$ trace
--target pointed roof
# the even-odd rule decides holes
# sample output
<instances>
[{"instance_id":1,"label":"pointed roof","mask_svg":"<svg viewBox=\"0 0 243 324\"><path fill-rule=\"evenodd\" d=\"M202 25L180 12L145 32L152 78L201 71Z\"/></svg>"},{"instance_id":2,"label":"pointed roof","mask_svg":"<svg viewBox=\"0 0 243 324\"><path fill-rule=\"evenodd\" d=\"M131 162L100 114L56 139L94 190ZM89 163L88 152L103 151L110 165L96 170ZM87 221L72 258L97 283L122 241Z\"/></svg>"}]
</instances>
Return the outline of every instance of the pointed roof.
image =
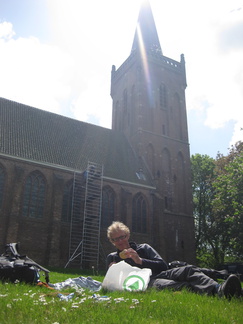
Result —
<instances>
[{"instance_id":1,"label":"pointed roof","mask_svg":"<svg viewBox=\"0 0 243 324\"><path fill-rule=\"evenodd\" d=\"M145 0L141 6L140 10L136 29L132 47L131 53L136 50L139 49L140 51L144 48L146 52L152 51L153 52L161 53L162 56L162 51L159 40L156 27L151 8L150 4L148 0Z\"/></svg>"}]
</instances>

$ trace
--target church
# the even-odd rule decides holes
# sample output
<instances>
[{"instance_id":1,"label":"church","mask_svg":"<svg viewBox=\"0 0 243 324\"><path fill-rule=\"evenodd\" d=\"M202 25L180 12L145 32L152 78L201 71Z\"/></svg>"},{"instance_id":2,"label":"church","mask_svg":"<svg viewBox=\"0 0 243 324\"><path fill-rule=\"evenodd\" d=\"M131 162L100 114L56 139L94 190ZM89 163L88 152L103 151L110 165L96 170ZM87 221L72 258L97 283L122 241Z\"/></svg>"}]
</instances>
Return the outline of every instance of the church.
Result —
<instances>
[{"instance_id":1,"label":"church","mask_svg":"<svg viewBox=\"0 0 243 324\"><path fill-rule=\"evenodd\" d=\"M180 55L180 61L176 61L163 55L152 11L149 2L141 6L130 55L118 69L113 65L111 71L112 128L108 129L52 113L0 97L0 247L2 253L6 243L19 242L20 252L27 255L42 265L61 267L77 267L83 269L105 269L105 259L107 254L114 250L106 235L107 228L115 219L124 222L131 230L131 240L140 243L146 242L155 248L166 261L180 260L195 264L195 245L190 161L185 92L187 86L184 54Z\"/></svg>"}]
</instances>

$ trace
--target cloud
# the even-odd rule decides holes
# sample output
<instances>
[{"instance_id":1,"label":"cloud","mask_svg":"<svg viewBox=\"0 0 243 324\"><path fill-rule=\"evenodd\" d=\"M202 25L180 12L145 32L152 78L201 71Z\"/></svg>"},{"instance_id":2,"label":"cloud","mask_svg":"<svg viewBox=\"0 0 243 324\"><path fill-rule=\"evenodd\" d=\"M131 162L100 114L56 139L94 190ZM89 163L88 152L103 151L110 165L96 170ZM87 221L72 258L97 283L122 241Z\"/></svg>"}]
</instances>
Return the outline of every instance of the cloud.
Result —
<instances>
[{"instance_id":1,"label":"cloud","mask_svg":"<svg viewBox=\"0 0 243 324\"><path fill-rule=\"evenodd\" d=\"M109 91L108 80L105 80L103 76L97 75L93 75L88 78L86 86L82 91L80 91L79 95L73 99L71 109L73 114L75 118L82 121L86 121L90 123L94 123L104 127L111 128L111 120L112 104L111 99L109 96Z\"/></svg>"},{"instance_id":2,"label":"cloud","mask_svg":"<svg viewBox=\"0 0 243 324\"><path fill-rule=\"evenodd\" d=\"M0 23L0 51L1 55L0 66L1 73L0 84L0 96L29 105L54 112L61 113L61 102L67 98L71 92L69 80L73 76L69 73L72 66L72 60L65 52L61 51L58 47L41 43L36 37L13 39L15 33L12 24L6 22Z\"/></svg>"},{"instance_id":3,"label":"cloud","mask_svg":"<svg viewBox=\"0 0 243 324\"><path fill-rule=\"evenodd\" d=\"M15 34L15 32L14 32L12 24L9 22L3 22L1 23L0 24L0 39L11 39Z\"/></svg>"},{"instance_id":4,"label":"cloud","mask_svg":"<svg viewBox=\"0 0 243 324\"><path fill-rule=\"evenodd\" d=\"M243 90L242 86L243 82L243 35L242 10L238 10L230 11L225 8L221 15L213 17L210 21L205 22L203 35L207 35L207 39L200 38L201 48L194 44L196 48L190 58L190 64L188 72L191 81L193 81L188 90L188 110L200 110L205 112L205 119L201 121L207 127L211 129L220 129L225 127L230 122L234 121L234 130L230 144L234 144L237 140L243 140L243 132L239 130L243 125ZM203 52L200 56L199 49Z\"/></svg>"},{"instance_id":5,"label":"cloud","mask_svg":"<svg viewBox=\"0 0 243 324\"><path fill-rule=\"evenodd\" d=\"M238 22L235 24L227 28L223 29L219 35L219 47L222 52L226 53L232 50L236 50L241 49L243 48L243 20L242 22Z\"/></svg>"}]
</instances>

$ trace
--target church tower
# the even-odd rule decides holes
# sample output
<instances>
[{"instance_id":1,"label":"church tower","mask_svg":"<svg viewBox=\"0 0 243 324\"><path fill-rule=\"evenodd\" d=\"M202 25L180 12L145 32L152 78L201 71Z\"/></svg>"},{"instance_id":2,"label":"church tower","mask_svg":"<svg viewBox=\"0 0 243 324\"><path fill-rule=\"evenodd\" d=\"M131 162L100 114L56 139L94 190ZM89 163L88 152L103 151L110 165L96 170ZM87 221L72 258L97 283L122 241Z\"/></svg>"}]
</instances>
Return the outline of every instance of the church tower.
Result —
<instances>
[{"instance_id":1,"label":"church tower","mask_svg":"<svg viewBox=\"0 0 243 324\"><path fill-rule=\"evenodd\" d=\"M190 158L186 109L185 90L187 86L184 55L181 54L179 62L164 56L162 51L149 1L145 1L141 7L130 55L118 69L112 65L111 80L111 95L113 102L112 129L124 133L135 151L145 163L150 172L156 187L156 194L162 202L160 209L151 216L157 219L156 224L160 224L159 228L163 227L162 232L169 249L169 241L172 247L171 253L177 250L175 257L182 256L186 242L194 243L194 224L192 214L192 199L190 165ZM188 234L191 238L188 242Z\"/></svg>"}]
</instances>

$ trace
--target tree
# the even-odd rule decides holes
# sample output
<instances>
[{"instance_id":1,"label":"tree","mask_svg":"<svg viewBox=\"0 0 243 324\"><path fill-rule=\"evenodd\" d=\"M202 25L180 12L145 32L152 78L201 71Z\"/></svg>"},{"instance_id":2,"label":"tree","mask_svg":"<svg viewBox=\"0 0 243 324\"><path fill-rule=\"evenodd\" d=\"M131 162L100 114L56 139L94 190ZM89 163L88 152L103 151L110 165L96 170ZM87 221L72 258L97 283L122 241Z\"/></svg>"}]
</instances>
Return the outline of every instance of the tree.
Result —
<instances>
[{"instance_id":1,"label":"tree","mask_svg":"<svg viewBox=\"0 0 243 324\"><path fill-rule=\"evenodd\" d=\"M243 262L243 143L239 142L232 146L227 156L219 154L215 160L206 155L196 155L191 157L192 173L192 182L194 209L196 236L196 246L197 256L200 266L211 267L216 268L227 261L239 262Z\"/></svg>"},{"instance_id":2,"label":"tree","mask_svg":"<svg viewBox=\"0 0 243 324\"><path fill-rule=\"evenodd\" d=\"M223 249L224 256L235 261L243 261L243 142L239 142L234 146L232 146L228 156L227 157L219 156L216 161L216 171L218 176L213 185L215 189L215 197L212 205L214 214L222 236L221 239L221 249Z\"/></svg>"},{"instance_id":3,"label":"tree","mask_svg":"<svg viewBox=\"0 0 243 324\"><path fill-rule=\"evenodd\" d=\"M196 248L197 258L201 266L214 266L214 259L211 252L213 243L211 239L212 228L214 223L212 212L212 203L214 196L214 192L212 184L214 177L215 177L214 172L215 166L214 159L206 155L195 154L191 156L192 178L193 204L194 208L195 229L196 239Z\"/></svg>"}]
</instances>

